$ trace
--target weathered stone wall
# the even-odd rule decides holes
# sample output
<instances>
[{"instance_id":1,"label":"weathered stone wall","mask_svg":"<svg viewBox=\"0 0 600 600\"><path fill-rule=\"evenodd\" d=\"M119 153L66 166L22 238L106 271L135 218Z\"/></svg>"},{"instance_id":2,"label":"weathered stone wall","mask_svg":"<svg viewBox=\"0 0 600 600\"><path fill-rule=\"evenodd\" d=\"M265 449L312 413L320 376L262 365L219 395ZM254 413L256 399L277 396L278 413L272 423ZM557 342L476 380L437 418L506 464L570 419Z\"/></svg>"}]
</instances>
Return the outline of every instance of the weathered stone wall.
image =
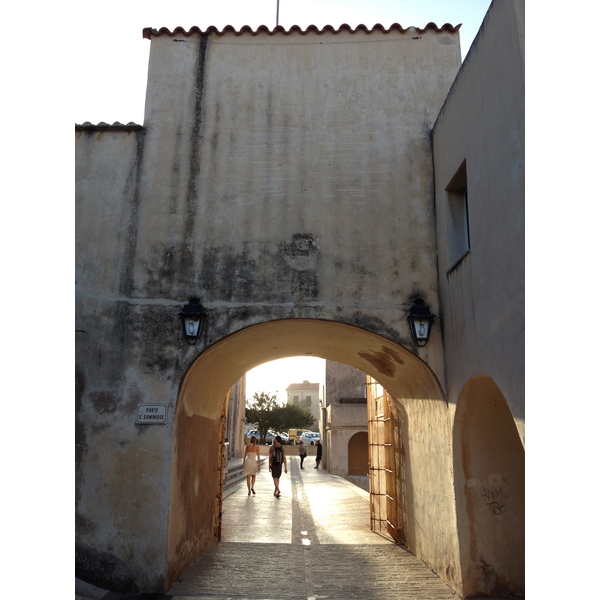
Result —
<instances>
[{"instance_id":1,"label":"weathered stone wall","mask_svg":"<svg viewBox=\"0 0 600 600\"><path fill-rule=\"evenodd\" d=\"M151 210L140 212L136 287L140 292L185 299L193 289L215 314L212 324L225 333L250 323L283 317L336 318L399 337L396 324L404 317L403 309L411 294L419 292L433 305L436 295L432 173L429 131L460 62L457 34L427 32L414 41L414 32L382 34L334 34L162 36L152 38L146 114L147 140L145 155L148 166L142 179L143 196ZM156 279L156 264L166 271ZM380 294L382 280L390 290Z\"/></svg>"},{"instance_id":2,"label":"weathered stone wall","mask_svg":"<svg viewBox=\"0 0 600 600\"><path fill-rule=\"evenodd\" d=\"M87 129L76 132L76 220L77 224L76 285L76 482L77 566L79 575L88 581L115 590L161 589L165 576L173 409L177 395L177 383L184 371L179 348L168 342L179 336L177 318L161 299L136 298L131 294L134 263L131 256L137 234L136 218L140 200L139 181L145 132ZM135 425L137 404L167 403L169 409L167 425Z\"/></svg>"},{"instance_id":3,"label":"weathered stone wall","mask_svg":"<svg viewBox=\"0 0 600 600\"><path fill-rule=\"evenodd\" d=\"M325 384L326 404L338 403L343 398L366 398L365 385L366 381L366 377L364 373L350 366L331 361L327 361L326 366L326 380Z\"/></svg>"}]
</instances>

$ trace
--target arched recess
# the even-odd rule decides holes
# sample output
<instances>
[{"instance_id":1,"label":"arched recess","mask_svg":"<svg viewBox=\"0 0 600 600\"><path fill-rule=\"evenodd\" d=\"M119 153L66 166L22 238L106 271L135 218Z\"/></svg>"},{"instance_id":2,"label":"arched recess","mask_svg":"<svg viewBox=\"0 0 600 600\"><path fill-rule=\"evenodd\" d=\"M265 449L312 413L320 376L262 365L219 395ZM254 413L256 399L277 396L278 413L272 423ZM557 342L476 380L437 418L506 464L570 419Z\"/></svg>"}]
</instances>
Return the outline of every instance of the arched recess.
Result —
<instances>
[{"instance_id":1,"label":"arched recess","mask_svg":"<svg viewBox=\"0 0 600 600\"><path fill-rule=\"evenodd\" d=\"M524 568L525 472L524 449L510 409L500 389L490 377L478 376L468 381L460 395L455 417L454 444L455 481L460 553L463 578L463 593L466 597L486 595L524 594L525 578Z\"/></svg>"},{"instance_id":2,"label":"arched recess","mask_svg":"<svg viewBox=\"0 0 600 600\"><path fill-rule=\"evenodd\" d=\"M219 453L219 423L228 389L246 372L263 363L292 356L311 355L351 365L374 377L396 398L446 406L441 388L435 374L424 362L405 348L380 336L357 327L331 321L304 319L293 319L267 322L245 328L212 345L198 356L188 370L181 384L175 413L171 476L166 589L214 542L215 521L218 517Z\"/></svg>"},{"instance_id":3,"label":"arched recess","mask_svg":"<svg viewBox=\"0 0 600 600\"><path fill-rule=\"evenodd\" d=\"M348 468L347 466L348 475L353 476L368 476L368 437L367 432L357 432L352 436L348 442Z\"/></svg>"}]
</instances>

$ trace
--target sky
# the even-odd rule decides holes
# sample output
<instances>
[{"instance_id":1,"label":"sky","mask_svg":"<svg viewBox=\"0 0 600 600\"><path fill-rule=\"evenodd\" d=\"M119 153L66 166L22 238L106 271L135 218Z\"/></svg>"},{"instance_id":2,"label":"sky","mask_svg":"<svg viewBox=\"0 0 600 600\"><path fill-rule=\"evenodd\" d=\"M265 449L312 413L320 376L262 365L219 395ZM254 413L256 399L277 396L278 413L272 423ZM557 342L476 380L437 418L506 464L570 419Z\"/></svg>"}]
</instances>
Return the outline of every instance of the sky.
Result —
<instances>
[{"instance_id":1,"label":"sky","mask_svg":"<svg viewBox=\"0 0 600 600\"><path fill-rule=\"evenodd\" d=\"M293 383L301 383L306 380L312 383L320 383L319 395L322 399L322 387L325 383L325 360L320 358L303 356L305 357L291 357L263 364L248 372L246 380L246 399L250 399L255 392L259 394L265 392L271 395L276 394L279 402L284 405L287 398L286 388Z\"/></svg>"},{"instance_id":2,"label":"sky","mask_svg":"<svg viewBox=\"0 0 600 600\"><path fill-rule=\"evenodd\" d=\"M180 26L187 30L194 26L204 30L212 25L220 29L229 24L238 30L245 24L255 29L262 24L273 30L276 24L277 0L209 0L173 0L169 2L150 0L75 0L73 18L78 25L69 31L69 57L75 82L70 99L75 123L143 123L146 82L150 41L142 38L142 30L147 27L173 29ZM462 24L460 31L461 51L464 57L482 22L492 0L279 0L279 24L288 30L293 24L305 28L311 24L321 28L326 25L337 27L345 23L353 27L363 23L369 28L378 23L386 27L398 22L402 27L423 27L432 21L440 27L446 23L453 25Z\"/></svg>"}]
</instances>

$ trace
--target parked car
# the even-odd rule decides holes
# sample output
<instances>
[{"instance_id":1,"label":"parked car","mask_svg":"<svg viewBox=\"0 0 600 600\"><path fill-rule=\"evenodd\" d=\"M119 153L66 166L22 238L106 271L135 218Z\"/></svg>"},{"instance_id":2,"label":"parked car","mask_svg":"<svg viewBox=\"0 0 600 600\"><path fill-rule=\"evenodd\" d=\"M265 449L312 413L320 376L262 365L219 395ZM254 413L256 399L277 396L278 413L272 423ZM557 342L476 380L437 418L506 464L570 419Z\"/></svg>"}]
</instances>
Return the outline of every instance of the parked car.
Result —
<instances>
[{"instance_id":1,"label":"parked car","mask_svg":"<svg viewBox=\"0 0 600 600\"><path fill-rule=\"evenodd\" d=\"M320 439L320 434L315 432L305 432L300 436L300 440L305 444L314 445L316 441Z\"/></svg>"},{"instance_id":2,"label":"parked car","mask_svg":"<svg viewBox=\"0 0 600 600\"><path fill-rule=\"evenodd\" d=\"M279 435L277 433L270 430L269 429L265 437L265 443L268 444L272 444L274 439L276 435ZM244 437L249 438L254 435L260 443L260 434L258 430L250 430Z\"/></svg>"},{"instance_id":3,"label":"parked car","mask_svg":"<svg viewBox=\"0 0 600 600\"><path fill-rule=\"evenodd\" d=\"M282 438L282 443L283 445L287 445L291 444L287 433L284 433L282 432L277 434Z\"/></svg>"},{"instance_id":4,"label":"parked car","mask_svg":"<svg viewBox=\"0 0 600 600\"><path fill-rule=\"evenodd\" d=\"M290 445L291 444L297 444L300 440L300 438L303 433L310 432L310 430L302 429L290 429L288 433L288 437Z\"/></svg>"}]
</instances>

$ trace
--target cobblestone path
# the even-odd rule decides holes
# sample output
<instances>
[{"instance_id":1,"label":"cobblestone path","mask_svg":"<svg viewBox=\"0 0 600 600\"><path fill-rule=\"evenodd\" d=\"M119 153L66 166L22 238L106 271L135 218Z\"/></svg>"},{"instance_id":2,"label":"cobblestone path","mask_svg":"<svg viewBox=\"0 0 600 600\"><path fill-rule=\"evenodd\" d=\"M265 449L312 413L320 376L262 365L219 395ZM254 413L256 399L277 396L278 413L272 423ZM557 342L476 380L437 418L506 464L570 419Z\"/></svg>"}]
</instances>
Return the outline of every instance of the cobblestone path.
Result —
<instances>
[{"instance_id":1,"label":"cobblestone path","mask_svg":"<svg viewBox=\"0 0 600 600\"><path fill-rule=\"evenodd\" d=\"M313 464L306 459L304 470L300 471L298 458L289 457L290 475L282 475L281 483L282 497L274 498L272 480L266 467L258 476L255 487L256 495L247 496L246 485L224 500L222 541L210 547L170 590L168 596L176 600L210 599L215 600L342 600L457 600L451 589L422 563L387 537L370 531L368 493L341 478L313 468Z\"/></svg>"}]
</instances>

